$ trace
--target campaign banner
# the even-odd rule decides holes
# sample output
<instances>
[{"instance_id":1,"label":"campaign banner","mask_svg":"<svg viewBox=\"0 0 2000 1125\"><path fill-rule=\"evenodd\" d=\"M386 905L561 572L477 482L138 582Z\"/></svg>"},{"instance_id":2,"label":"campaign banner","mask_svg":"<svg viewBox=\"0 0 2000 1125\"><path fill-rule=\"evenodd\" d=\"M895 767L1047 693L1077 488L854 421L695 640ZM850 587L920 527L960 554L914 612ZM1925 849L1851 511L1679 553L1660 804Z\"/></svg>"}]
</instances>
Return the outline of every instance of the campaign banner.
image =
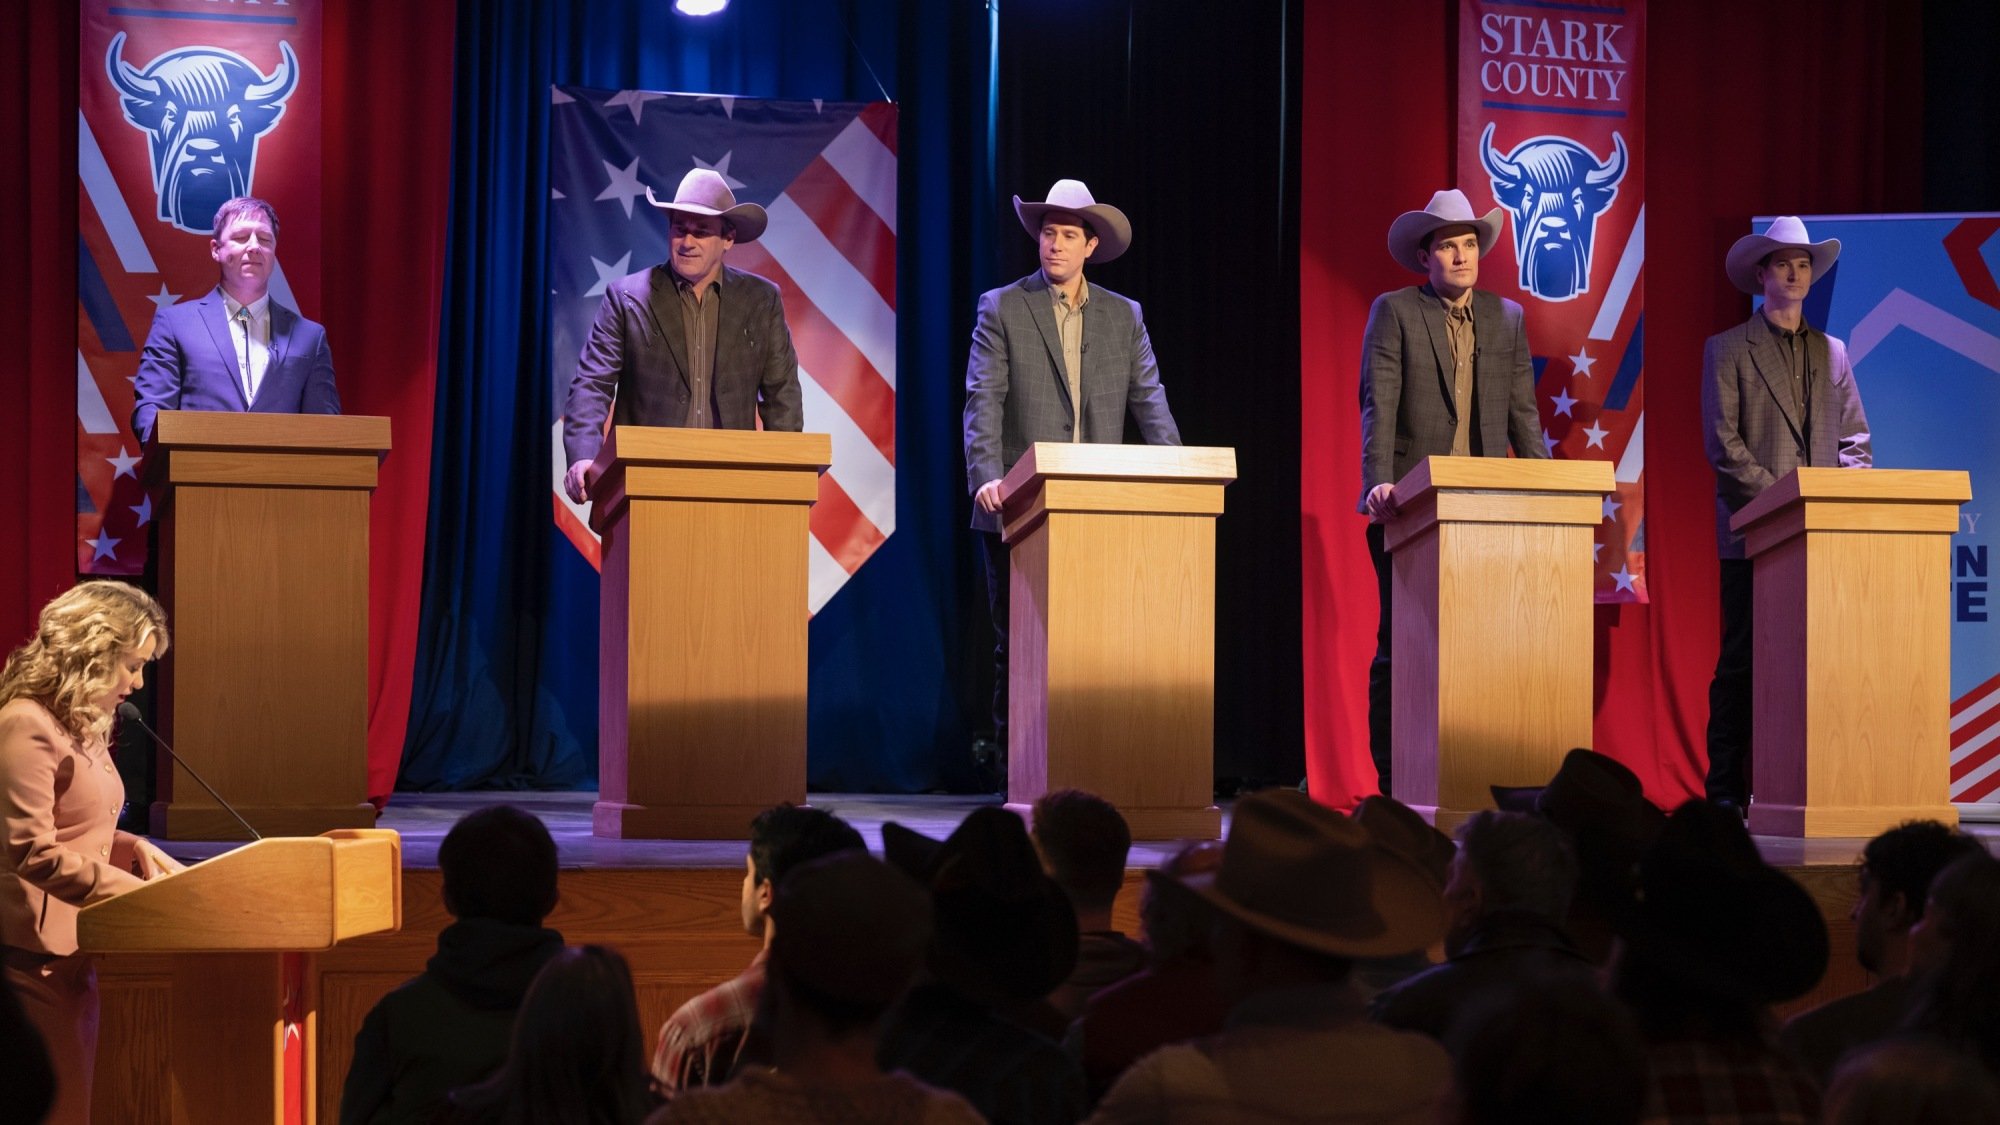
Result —
<instances>
[{"instance_id":1,"label":"campaign banner","mask_svg":"<svg viewBox=\"0 0 2000 1125\"><path fill-rule=\"evenodd\" d=\"M582 348L607 286L625 276L663 264L668 258L668 219L645 195L671 201L684 174L697 167L714 169L739 201L764 206L770 225L756 241L735 243L725 262L778 285L799 364L805 431L830 434L833 458L810 516L808 609L816 613L894 530L896 507L896 262L897 106L888 102L794 101L559 86L551 91L549 266L553 414L549 476L554 519L581 554L600 566L599 542L587 523L587 509L565 496L562 412Z\"/></svg>"},{"instance_id":2,"label":"campaign banner","mask_svg":"<svg viewBox=\"0 0 2000 1125\"><path fill-rule=\"evenodd\" d=\"M1987 519L2000 495L2000 445L1993 441L1994 419L2000 416L2000 220L2000 213L1803 217L1813 240L1838 239L1842 248L1835 266L1808 291L1806 321L1845 341L1871 431L1874 465L1889 468L1965 470L1970 475L1972 500L1961 508L1958 530L1951 539L1951 793L1953 801L2000 814L2000 641L1990 568L2000 515ZM1762 232L1771 219L1757 218L1753 229Z\"/></svg>"},{"instance_id":3,"label":"campaign banner","mask_svg":"<svg viewBox=\"0 0 2000 1125\"><path fill-rule=\"evenodd\" d=\"M141 574L157 497L146 494L130 418L140 354L156 310L209 293L219 278L209 247L217 206L231 197L254 194L271 202L280 217L279 264L271 284L272 298L312 318L317 305L320 249L321 0L221 4L207 0L85 0L81 14L77 167L79 192L77 410L77 570L91 575Z\"/></svg>"},{"instance_id":4,"label":"campaign banner","mask_svg":"<svg viewBox=\"0 0 2000 1125\"><path fill-rule=\"evenodd\" d=\"M1457 184L1481 212L1498 205L1505 215L1505 232L1481 265L1478 287L1523 305L1546 448L1558 458L1607 460L1614 464L1616 493L1606 498L1596 541L1595 597L1600 603L1646 602L1645 549L1643 343L1644 278L1644 0L1459 0Z\"/></svg>"}]
</instances>

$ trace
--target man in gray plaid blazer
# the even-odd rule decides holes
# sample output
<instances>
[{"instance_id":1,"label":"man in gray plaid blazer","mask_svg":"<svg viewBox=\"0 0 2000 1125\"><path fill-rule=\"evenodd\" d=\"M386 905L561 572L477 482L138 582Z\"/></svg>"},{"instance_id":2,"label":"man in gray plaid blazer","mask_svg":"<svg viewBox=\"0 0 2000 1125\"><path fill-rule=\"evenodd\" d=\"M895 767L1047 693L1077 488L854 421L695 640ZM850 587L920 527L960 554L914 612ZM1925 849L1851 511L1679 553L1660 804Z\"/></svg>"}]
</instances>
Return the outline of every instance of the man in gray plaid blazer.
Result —
<instances>
[{"instance_id":1,"label":"man in gray plaid blazer","mask_svg":"<svg viewBox=\"0 0 2000 1125\"><path fill-rule=\"evenodd\" d=\"M1534 397L1532 363L1520 304L1475 289L1480 259L1500 237L1502 209L1477 217L1461 190L1438 191L1424 210L1403 213L1392 224L1387 241L1392 258L1428 281L1381 295L1371 307L1361 358L1362 494L1358 509L1370 517L1367 540L1377 577L1380 610L1376 652L1369 669L1370 748L1382 794L1392 793L1391 562L1384 545L1384 521L1396 514L1393 485L1422 460L1433 455L1484 456L1549 458Z\"/></svg>"},{"instance_id":2,"label":"man in gray plaid blazer","mask_svg":"<svg viewBox=\"0 0 2000 1125\"><path fill-rule=\"evenodd\" d=\"M1717 534L1721 573L1722 643L1711 687L1706 788L1708 798L1746 813L1749 798L1752 671L1752 563L1744 557L1743 539L1729 530L1730 517L1778 479L1799 466L1869 467L1872 463L1869 429L1844 343L1804 323L1803 302L1812 283L1830 270L1841 249L1837 239L1813 243L1798 217L1776 218L1764 233L1739 238L1727 255L1724 272L1741 291L1764 297L1763 307L1746 321L1707 340L1702 378L1704 442L1717 479Z\"/></svg>"},{"instance_id":3,"label":"man in gray plaid blazer","mask_svg":"<svg viewBox=\"0 0 2000 1125\"><path fill-rule=\"evenodd\" d=\"M1133 238L1129 221L1120 209L1096 202L1082 181L1059 180L1042 203L1013 198L1018 219L1039 245L1040 270L980 297L968 364L963 425L968 487L974 497L972 526L979 531L987 565L989 601L996 635L994 721L997 742L1004 753L1007 715L1008 556L1000 537L1001 480L1033 442L1121 443L1128 414L1146 444L1180 445L1180 434L1169 409L1138 302L1084 280L1085 261L1108 262L1124 253Z\"/></svg>"}]
</instances>

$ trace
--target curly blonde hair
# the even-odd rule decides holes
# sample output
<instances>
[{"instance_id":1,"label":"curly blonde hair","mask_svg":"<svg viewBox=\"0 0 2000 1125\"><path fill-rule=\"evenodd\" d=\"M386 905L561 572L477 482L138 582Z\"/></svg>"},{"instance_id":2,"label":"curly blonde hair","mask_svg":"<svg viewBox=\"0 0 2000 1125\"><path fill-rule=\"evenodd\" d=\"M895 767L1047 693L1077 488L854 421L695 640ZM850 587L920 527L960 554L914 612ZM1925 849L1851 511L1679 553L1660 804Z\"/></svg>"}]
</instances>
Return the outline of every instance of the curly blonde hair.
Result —
<instances>
[{"instance_id":1,"label":"curly blonde hair","mask_svg":"<svg viewBox=\"0 0 2000 1125\"><path fill-rule=\"evenodd\" d=\"M169 640L165 611L151 596L134 586L115 580L84 581L54 599L43 608L35 636L9 654L0 673L0 706L22 697L40 703L79 743L108 737L113 716L95 703L115 686L119 658L154 641L153 660L167 652Z\"/></svg>"}]
</instances>

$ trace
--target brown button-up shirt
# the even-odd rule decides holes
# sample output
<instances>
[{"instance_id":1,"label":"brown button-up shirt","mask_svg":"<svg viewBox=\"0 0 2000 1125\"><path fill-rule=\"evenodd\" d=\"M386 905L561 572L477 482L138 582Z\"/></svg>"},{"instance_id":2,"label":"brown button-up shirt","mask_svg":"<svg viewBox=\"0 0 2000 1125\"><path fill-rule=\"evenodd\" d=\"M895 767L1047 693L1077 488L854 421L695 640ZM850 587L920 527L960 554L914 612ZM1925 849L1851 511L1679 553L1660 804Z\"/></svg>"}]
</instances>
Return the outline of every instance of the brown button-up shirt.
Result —
<instances>
[{"instance_id":1,"label":"brown button-up shirt","mask_svg":"<svg viewBox=\"0 0 2000 1125\"><path fill-rule=\"evenodd\" d=\"M1809 335L1803 320L1797 330L1781 328L1766 317L1764 323L1786 357L1791 403L1800 422L1801 432L1810 433ZM1801 449L1806 463L1810 464L1809 449Z\"/></svg>"},{"instance_id":2,"label":"brown button-up shirt","mask_svg":"<svg viewBox=\"0 0 2000 1125\"><path fill-rule=\"evenodd\" d=\"M1076 301L1072 304L1059 287L1051 286L1054 314L1061 343L1065 373L1075 423L1072 428L1071 442L1084 441L1082 420L1084 416L1080 387L1081 359L1081 342L1085 306L1089 303L1088 283L1079 278Z\"/></svg>"},{"instance_id":3,"label":"brown button-up shirt","mask_svg":"<svg viewBox=\"0 0 2000 1125\"><path fill-rule=\"evenodd\" d=\"M1453 456L1471 455L1471 448L1476 340L1471 304L1472 290L1467 290L1456 303L1437 295L1445 313L1448 340L1453 360L1453 392L1457 415L1451 450Z\"/></svg>"},{"instance_id":4,"label":"brown button-up shirt","mask_svg":"<svg viewBox=\"0 0 2000 1125\"><path fill-rule=\"evenodd\" d=\"M719 428L718 412L714 404L713 379L719 324L719 311L722 289L719 277L709 284L705 294L698 294L694 286L676 273L672 273L681 311L688 362L687 374L691 398L685 424L689 428Z\"/></svg>"}]
</instances>

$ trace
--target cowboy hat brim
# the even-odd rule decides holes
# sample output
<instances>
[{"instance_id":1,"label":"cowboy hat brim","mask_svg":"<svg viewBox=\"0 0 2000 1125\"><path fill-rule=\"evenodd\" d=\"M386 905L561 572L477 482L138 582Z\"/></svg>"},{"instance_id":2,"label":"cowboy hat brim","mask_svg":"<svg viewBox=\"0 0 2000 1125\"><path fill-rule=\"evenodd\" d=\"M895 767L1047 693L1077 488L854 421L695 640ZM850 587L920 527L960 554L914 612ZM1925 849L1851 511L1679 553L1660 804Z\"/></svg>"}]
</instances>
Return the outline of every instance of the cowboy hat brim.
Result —
<instances>
[{"instance_id":1,"label":"cowboy hat brim","mask_svg":"<svg viewBox=\"0 0 2000 1125\"><path fill-rule=\"evenodd\" d=\"M1751 234L1738 239L1729 250L1725 262L1725 275L1739 290L1752 295L1762 295L1764 291L1756 276L1759 265L1765 257L1778 249L1792 248L1803 249L1809 254L1812 265L1812 281L1815 285L1831 268L1839 256L1841 241L1832 238L1812 243L1781 241L1762 234Z\"/></svg>"},{"instance_id":2,"label":"cowboy hat brim","mask_svg":"<svg viewBox=\"0 0 2000 1125\"><path fill-rule=\"evenodd\" d=\"M741 203L724 210L719 210L695 203L658 200L649 186L646 193L648 203L659 209L722 218L731 223L735 230L734 241L740 243L754 242L768 227L768 216L764 208L754 203Z\"/></svg>"},{"instance_id":3,"label":"cowboy hat brim","mask_svg":"<svg viewBox=\"0 0 2000 1125\"><path fill-rule=\"evenodd\" d=\"M1504 224L1503 209L1497 206L1477 219L1443 217L1424 210L1404 212L1393 222L1388 235L1388 248L1393 259L1413 272L1426 273L1426 268L1417 258L1426 238L1435 231L1448 226L1469 226L1477 231L1482 258L1497 243Z\"/></svg>"},{"instance_id":4,"label":"cowboy hat brim","mask_svg":"<svg viewBox=\"0 0 2000 1125\"><path fill-rule=\"evenodd\" d=\"M1362 911L1353 911L1354 932L1303 925L1245 906L1222 892L1216 884L1221 871L1200 873L1176 880L1185 889L1250 928L1282 942L1322 954L1347 958L1372 958L1396 956L1426 948L1442 936L1447 924L1438 887L1414 860L1382 844L1370 842L1370 907L1380 926L1368 926Z\"/></svg>"},{"instance_id":5,"label":"cowboy hat brim","mask_svg":"<svg viewBox=\"0 0 2000 1125\"><path fill-rule=\"evenodd\" d=\"M1024 228L1031 236L1039 237L1044 217L1049 212L1062 212L1079 215L1089 220L1099 244L1089 260L1101 264L1116 259L1129 249L1132 239L1131 223L1121 210L1108 204L1069 206L1057 203L1023 201L1017 194L1013 199L1014 208Z\"/></svg>"}]
</instances>

